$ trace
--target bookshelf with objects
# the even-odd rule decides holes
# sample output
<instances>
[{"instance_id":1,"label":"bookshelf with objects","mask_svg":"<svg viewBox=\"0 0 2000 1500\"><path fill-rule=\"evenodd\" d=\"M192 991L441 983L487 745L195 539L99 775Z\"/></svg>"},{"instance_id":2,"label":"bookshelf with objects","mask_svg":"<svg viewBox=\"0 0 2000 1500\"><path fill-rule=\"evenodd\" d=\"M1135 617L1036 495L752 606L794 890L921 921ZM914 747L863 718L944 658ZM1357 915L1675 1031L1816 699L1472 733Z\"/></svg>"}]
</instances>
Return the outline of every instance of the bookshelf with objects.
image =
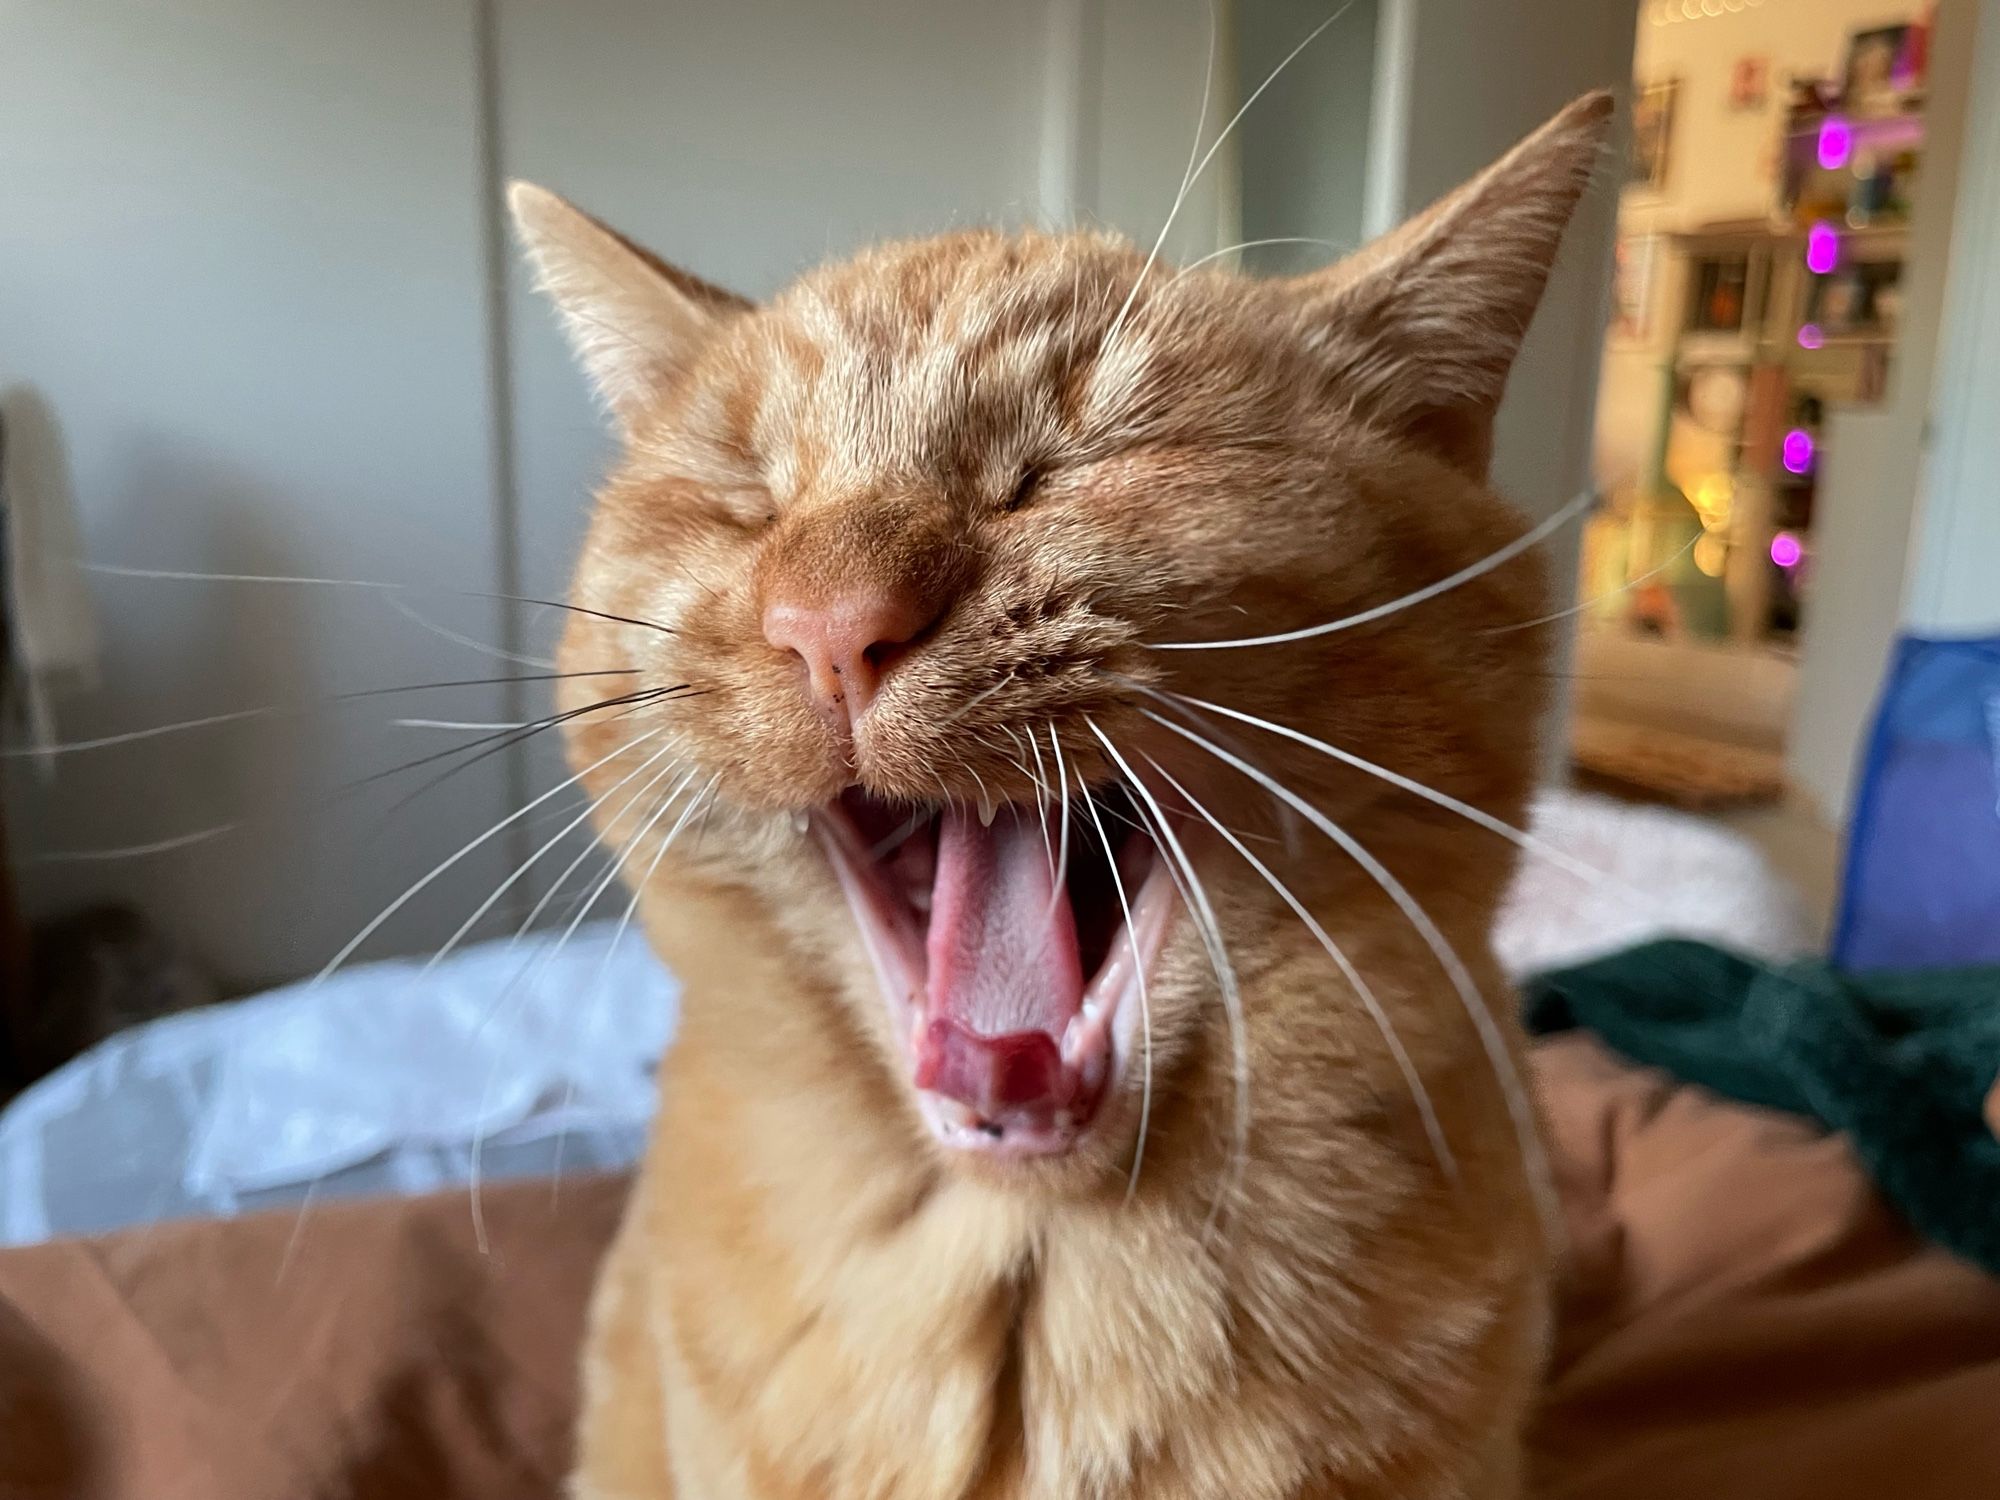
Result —
<instances>
[{"instance_id":1,"label":"bookshelf with objects","mask_svg":"<svg viewBox=\"0 0 2000 1500\"><path fill-rule=\"evenodd\" d=\"M1786 648L1799 628L1812 576L1814 500L1825 462L1825 420L1831 409L1882 400L1895 351L1910 211L1924 150L1926 23L1921 19L1852 33L1840 75L1790 79L1774 145L1773 190L1766 214L1665 232L1664 355L1652 470L1623 542L1628 577L1654 570L1672 583L1673 631L1696 638ZM1653 630L1643 600L1634 600L1626 618Z\"/></svg>"}]
</instances>

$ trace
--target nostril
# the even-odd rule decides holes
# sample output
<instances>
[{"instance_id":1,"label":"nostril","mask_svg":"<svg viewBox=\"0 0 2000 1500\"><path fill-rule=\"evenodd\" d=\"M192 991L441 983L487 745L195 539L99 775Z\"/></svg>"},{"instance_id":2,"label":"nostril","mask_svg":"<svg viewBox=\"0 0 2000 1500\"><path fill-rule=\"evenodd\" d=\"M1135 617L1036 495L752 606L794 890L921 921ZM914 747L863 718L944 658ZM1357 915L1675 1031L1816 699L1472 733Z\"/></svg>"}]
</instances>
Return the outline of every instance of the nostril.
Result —
<instances>
[{"instance_id":1,"label":"nostril","mask_svg":"<svg viewBox=\"0 0 2000 1500\"><path fill-rule=\"evenodd\" d=\"M852 723L872 702L884 676L914 649L914 645L935 621L936 611L914 595L887 592L841 596L813 606L775 599L767 605L763 619L763 632L770 645L797 655L804 664L813 694L827 710L841 709Z\"/></svg>"},{"instance_id":2,"label":"nostril","mask_svg":"<svg viewBox=\"0 0 2000 1500\"><path fill-rule=\"evenodd\" d=\"M862 652L863 661L879 675L885 672L910 651L911 647L909 640L878 640L868 645Z\"/></svg>"}]
</instances>

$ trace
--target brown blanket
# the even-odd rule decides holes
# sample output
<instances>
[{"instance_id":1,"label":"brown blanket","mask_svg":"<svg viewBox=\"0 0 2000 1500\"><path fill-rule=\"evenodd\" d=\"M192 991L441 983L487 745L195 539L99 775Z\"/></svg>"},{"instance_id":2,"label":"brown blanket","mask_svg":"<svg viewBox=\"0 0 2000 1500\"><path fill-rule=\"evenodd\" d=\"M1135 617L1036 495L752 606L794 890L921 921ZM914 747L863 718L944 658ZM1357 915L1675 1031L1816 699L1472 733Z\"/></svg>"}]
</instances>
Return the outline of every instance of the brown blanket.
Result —
<instances>
[{"instance_id":1,"label":"brown blanket","mask_svg":"<svg viewBox=\"0 0 2000 1500\"><path fill-rule=\"evenodd\" d=\"M575 1346L590 1278L619 1211L623 1182L600 1179L495 1187L483 1194L489 1253L480 1254L466 1195L334 1206L231 1223L172 1226L0 1254L0 1496L7 1500L554 1500L565 1463ZM1582 1036L1544 1043L1537 1055L1573 1237L1552 1381L1537 1435L1537 1493L1549 1500L1931 1500L2000 1493L2000 1283L1913 1240L1872 1195L1841 1143L1794 1119L1734 1106L1615 1061Z\"/></svg>"}]
</instances>

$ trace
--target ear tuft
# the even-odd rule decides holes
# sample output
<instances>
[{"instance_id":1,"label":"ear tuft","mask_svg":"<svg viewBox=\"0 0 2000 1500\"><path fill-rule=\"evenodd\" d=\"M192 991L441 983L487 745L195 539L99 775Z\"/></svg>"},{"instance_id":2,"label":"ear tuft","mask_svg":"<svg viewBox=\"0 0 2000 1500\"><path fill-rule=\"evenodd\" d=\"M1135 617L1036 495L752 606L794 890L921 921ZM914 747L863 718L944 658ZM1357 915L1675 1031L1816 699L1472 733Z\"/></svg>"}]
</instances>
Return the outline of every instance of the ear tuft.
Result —
<instances>
[{"instance_id":1,"label":"ear tuft","mask_svg":"<svg viewBox=\"0 0 2000 1500\"><path fill-rule=\"evenodd\" d=\"M1566 226L1599 163L1614 103L1608 91L1581 96L1472 180L1346 261L1296 281L1313 340L1327 355L1330 387L1362 413L1419 437L1449 461L1483 477L1490 453L1492 423L1509 371L1541 298Z\"/></svg>"},{"instance_id":2,"label":"ear tuft","mask_svg":"<svg viewBox=\"0 0 2000 1500\"><path fill-rule=\"evenodd\" d=\"M628 431L690 361L723 320L750 307L745 300L670 266L548 190L523 180L510 183L506 195L516 232L536 273L538 286L554 303L573 351L611 414Z\"/></svg>"}]
</instances>

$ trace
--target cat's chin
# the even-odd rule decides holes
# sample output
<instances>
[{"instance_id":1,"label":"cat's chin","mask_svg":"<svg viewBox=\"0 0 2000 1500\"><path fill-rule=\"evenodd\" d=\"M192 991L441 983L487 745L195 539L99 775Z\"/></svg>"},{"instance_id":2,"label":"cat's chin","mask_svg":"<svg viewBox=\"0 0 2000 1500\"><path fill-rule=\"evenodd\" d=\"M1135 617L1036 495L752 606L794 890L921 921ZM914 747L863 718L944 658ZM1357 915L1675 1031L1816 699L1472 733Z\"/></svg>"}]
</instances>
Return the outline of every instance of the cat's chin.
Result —
<instances>
[{"instance_id":1,"label":"cat's chin","mask_svg":"<svg viewBox=\"0 0 2000 1500\"><path fill-rule=\"evenodd\" d=\"M1022 1160L1068 1156L1093 1133L1140 1051L1148 972L1163 944L1173 909L1171 877L1120 788L1099 792L1094 822L1084 807L1071 808L1065 840L1061 813L1022 807L889 803L852 788L811 819L854 917L904 1056L918 1111L945 1149L986 1158Z\"/></svg>"}]
</instances>

